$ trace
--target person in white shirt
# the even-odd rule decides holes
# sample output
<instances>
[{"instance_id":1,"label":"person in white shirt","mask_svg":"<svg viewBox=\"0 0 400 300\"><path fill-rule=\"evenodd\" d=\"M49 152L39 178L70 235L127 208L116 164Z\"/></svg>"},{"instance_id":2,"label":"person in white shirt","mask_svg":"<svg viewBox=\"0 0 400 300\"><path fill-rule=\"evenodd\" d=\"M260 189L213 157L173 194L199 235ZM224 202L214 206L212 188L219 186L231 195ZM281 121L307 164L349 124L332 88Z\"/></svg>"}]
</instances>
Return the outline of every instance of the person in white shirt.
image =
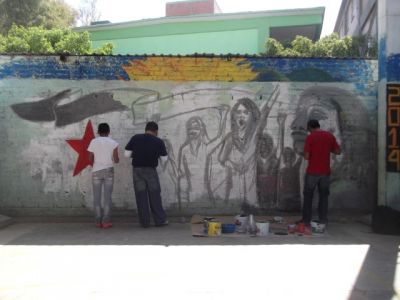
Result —
<instances>
[{"instance_id":1,"label":"person in white shirt","mask_svg":"<svg viewBox=\"0 0 400 300\"><path fill-rule=\"evenodd\" d=\"M114 163L119 163L118 147L118 143L109 137L110 129L109 125L106 123L102 123L98 125L98 132L99 136L91 141L87 150L89 151L90 159L93 164L92 173L92 179L94 203L95 221L97 228L108 228L112 227L111 216L111 198L114 180ZM102 189L104 185L104 202L101 206Z\"/></svg>"}]
</instances>

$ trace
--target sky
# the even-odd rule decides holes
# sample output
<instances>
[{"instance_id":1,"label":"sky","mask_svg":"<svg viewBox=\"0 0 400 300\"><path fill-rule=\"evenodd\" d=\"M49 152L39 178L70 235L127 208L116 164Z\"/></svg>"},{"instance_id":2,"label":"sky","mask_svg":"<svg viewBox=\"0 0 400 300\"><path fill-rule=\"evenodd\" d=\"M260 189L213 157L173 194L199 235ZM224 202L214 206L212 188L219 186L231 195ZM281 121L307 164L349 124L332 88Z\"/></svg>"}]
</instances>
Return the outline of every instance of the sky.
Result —
<instances>
[{"instance_id":1,"label":"sky","mask_svg":"<svg viewBox=\"0 0 400 300\"><path fill-rule=\"evenodd\" d=\"M325 11L324 22L321 37L328 35L333 32L334 27L340 6L342 0L216 0L223 14L224 13L245 12L284 9L289 9L313 7L325 7ZM153 18L165 17L165 2L175 2L172 0L97 0L97 8L101 15L100 20L107 20L113 23ZM63 0L68 4L77 9L84 0Z\"/></svg>"}]
</instances>

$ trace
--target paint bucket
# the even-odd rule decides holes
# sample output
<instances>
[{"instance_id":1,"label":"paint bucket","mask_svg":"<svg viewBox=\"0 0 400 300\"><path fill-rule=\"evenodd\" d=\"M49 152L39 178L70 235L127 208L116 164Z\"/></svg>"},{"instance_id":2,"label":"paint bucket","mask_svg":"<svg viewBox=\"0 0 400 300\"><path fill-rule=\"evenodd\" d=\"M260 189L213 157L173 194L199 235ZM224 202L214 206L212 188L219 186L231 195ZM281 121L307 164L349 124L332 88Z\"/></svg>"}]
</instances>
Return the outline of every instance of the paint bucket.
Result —
<instances>
[{"instance_id":1,"label":"paint bucket","mask_svg":"<svg viewBox=\"0 0 400 300\"><path fill-rule=\"evenodd\" d=\"M220 236L221 234L221 229L222 223L220 222L219 222L212 221L208 222L208 236Z\"/></svg>"},{"instance_id":2,"label":"paint bucket","mask_svg":"<svg viewBox=\"0 0 400 300\"><path fill-rule=\"evenodd\" d=\"M296 224L288 224L288 233L294 234L296 231Z\"/></svg>"},{"instance_id":3,"label":"paint bucket","mask_svg":"<svg viewBox=\"0 0 400 300\"><path fill-rule=\"evenodd\" d=\"M299 223L298 223L296 227L296 231L301 234L304 234L305 230L305 224L301 222Z\"/></svg>"},{"instance_id":4,"label":"paint bucket","mask_svg":"<svg viewBox=\"0 0 400 300\"><path fill-rule=\"evenodd\" d=\"M259 236L267 236L269 233L269 222L259 221L260 222L256 222L256 235Z\"/></svg>"},{"instance_id":5,"label":"paint bucket","mask_svg":"<svg viewBox=\"0 0 400 300\"><path fill-rule=\"evenodd\" d=\"M236 215L235 218L236 232L241 233L246 233L247 231L248 223L249 219L247 215Z\"/></svg>"},{"instance_id":6,"label":"paint bucket","mask_svg":"<svg viewBox=\"0 0 400 300\"><path fill-rule=\"evenodd\" d=\"M203 220L203 229L205 234L208 234L208 223L214 219L214 217L204 217Z\"/></svg>"},{"instance_id":7,"label":"paint bucket","mask_svg":"<svg viewBox=\"0 0 400 300\"><path fill-rule=\"evenodd\" d=\"M226 224L222 224L222 233L234 233L236 229L236 225L234 224L228 224L224 223Z\"/></svg>"}]
</instances>

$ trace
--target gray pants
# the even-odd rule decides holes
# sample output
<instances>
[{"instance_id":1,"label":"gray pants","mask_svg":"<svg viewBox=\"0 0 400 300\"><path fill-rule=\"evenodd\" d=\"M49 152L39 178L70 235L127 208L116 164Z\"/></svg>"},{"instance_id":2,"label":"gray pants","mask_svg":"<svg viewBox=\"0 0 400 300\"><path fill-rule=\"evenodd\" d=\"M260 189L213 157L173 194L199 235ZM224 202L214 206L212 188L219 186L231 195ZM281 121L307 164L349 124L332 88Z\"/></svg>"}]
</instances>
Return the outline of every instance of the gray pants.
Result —
<instances>
[{"instance_id":1,"label":"gray pants","mask_svg":"<svg viewBox=\"0 0 400 300\"><path fill-rule=\"evenodd\" d=\"M318 187L319 197L318 209L319 221L325 223L327 222L328 205L328 201L330 181L330 176L324 175L312 175L306 174L303 194L304 195L303 212L303 221L307 224L309 224L312 218L312 203L314 192L316 187Z\"/></svg>"},{"instance_id":2,"label":"gray pants","mask_svg":"<svg viewBox=\"0 0 400 300\"><path fill-rule=\"evenodd\" d=\"M148 227L150 224L150 211L152 215L155 225L161 225L166 222L166 215L162 205L161 196L161 191L158 174L155 168L147 167L133 167L133 181L140 224L144 227Z\"/></svg>"},{"instance_id":3,"label":"gray pants","mask_svg":"<svg viewBox=\"0 0 400 300\"><path fill-rule=\"evenodd\" d=\"M111 195L113 190L114 176L114 168L110 168L106 169L103 169L92 173L92 180L94 201L95 221L98 224L103 223L107 223L111 222ZM102 189L104 186L104 198L103 207L101 204Z\"/></svg>"}]
</instances>

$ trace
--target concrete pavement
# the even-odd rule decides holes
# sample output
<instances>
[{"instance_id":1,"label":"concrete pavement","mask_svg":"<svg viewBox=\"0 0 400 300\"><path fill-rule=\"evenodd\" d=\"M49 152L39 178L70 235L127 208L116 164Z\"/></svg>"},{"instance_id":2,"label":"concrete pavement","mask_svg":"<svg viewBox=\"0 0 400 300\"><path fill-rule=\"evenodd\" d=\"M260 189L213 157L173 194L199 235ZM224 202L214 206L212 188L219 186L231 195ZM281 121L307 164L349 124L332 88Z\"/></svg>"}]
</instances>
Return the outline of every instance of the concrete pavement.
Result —
<instances>
[{"instance_id":1,"label":"concrete pavement","mask_svg":"<svg viewBox=\"0 0 400 300\"><path fill-rule=\"evenodd\" d=\"M0 229L9 225L12 223L12 218L9 217L4 215L0 215Z\"/></svg>"},{"instance_id":2,"label":"concrete pavement","mask_svg":"<svg viewBox=\"0 0 400 300\"><path fill-rule=\"evenodd\" d=\"M399 299L400 286L399 253L400 237L373 234L368 226L357 223L330 223L326 235L317 237L279 236L234 238L230 237L207 238L191 237L190 224L173 223L166 227L143 229L134 223L118 222L110 229L97 229L90 223L16 223L0 230L0 299L161 299L275 299L373 299L386 300Z\"/></svg>"}]
</instances>

